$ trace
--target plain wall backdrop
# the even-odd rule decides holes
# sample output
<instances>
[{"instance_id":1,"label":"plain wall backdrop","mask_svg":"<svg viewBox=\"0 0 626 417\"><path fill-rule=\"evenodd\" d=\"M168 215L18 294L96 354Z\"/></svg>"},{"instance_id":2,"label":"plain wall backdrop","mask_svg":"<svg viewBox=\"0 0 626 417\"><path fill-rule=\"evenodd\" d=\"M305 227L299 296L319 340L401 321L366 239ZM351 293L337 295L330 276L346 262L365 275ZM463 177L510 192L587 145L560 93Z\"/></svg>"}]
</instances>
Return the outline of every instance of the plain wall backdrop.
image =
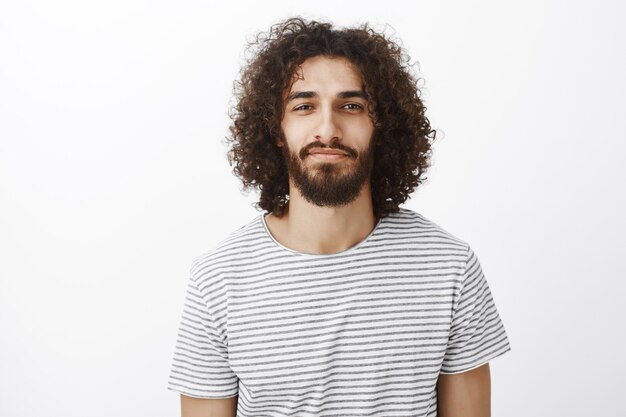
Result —
<instances>
[{"instance_id":1,"label":"plain wall backdrop","mask_svg":"<svg viewBox=\"0 0 626 417\"><path fill-rule=\"evenodd\" d=\"M624 416L625 316L623 307L626 273L624 250L626 103L625 5L619 1L496 1L466 2L404 1L230 2L121 0L93 2L24 0L0 2L0 415L4 417L174 416L179 414L179 396L166 388L191 260L261 213L252 207L256 193L244 194L225 157L233 81L238 78L246 41L276 22L292 15L330 20L343 27L367 21L401 41L416 66L429 119L438 132L428 179L403 206L420 212L472 246L481 262L513 350L491 362L493 416Z\"/></svg>"}]
</instances>

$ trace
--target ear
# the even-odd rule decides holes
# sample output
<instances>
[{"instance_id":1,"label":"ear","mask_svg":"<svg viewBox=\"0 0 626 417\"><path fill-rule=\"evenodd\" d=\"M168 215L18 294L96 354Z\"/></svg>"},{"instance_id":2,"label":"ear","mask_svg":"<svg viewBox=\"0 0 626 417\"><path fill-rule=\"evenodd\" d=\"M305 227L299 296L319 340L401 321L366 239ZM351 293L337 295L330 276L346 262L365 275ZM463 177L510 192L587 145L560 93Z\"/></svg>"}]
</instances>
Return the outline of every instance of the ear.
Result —
<instances>
[{"instance_id":1,"label":"ear","mask_svg":"<svg viewBox=\"0 0 626 417\"><path fill-rule=\"evenodd\" d=\"M284 146L283 141L282 141L280 136L274 138L275 145L278 147L282 147Z\"/></svg>"}]
</instances>

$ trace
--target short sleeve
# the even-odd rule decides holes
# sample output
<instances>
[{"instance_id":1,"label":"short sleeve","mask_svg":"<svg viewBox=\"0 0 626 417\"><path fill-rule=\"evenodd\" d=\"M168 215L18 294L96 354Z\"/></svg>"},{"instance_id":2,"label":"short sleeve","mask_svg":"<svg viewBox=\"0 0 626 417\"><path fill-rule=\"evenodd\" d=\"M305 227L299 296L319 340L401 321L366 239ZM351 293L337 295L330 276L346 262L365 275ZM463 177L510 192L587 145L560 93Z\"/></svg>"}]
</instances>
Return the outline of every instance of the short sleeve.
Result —
<instances>
[{"instance_id":1,"label":"short sleeve","mask_svg":"<svg viewBox=\"0 0 626 417\"><path fill-rule=\"evenodd\" d=\"M209 312L198 285L190 274L179 328L167 388L185 395L198 398L227 398L238 394L238 379L229 365L227 346L221 337L210 317Z\"/></svg>"},{"instance_id":2,"label":"short sleeve","mask_svg":"<svg viewBox=\"0 0 626 417\"><path fill-rule=\"evenodd\" d=\"M472 249L468 247L467 259L459 296L454 309L450 333L440 373L445 374L461 373L476 368L505 353L511 349L505 329L499 315L487 282L483 273L478 259Z\"/></svg>"}]
</instances>

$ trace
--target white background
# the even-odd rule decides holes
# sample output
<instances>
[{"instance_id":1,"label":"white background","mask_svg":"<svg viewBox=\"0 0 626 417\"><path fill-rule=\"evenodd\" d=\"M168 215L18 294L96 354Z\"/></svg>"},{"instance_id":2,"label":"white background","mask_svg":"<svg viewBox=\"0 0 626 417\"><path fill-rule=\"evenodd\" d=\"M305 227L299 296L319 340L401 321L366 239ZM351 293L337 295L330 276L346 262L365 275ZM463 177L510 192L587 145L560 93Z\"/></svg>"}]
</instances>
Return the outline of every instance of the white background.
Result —
<instances>
[{"instance_id":1,"label":"white background","mask_svg":"<svg viewBox=\"0 0 626 417\"><path fill-rule=\"evenodd\" d=\"M178 416L179 394L165 389L191 260L260 213L252 207L256 194L243 195L226 159L227 112L247 40L277 21L296 14L309 18L327 18L342 26L368 21L402 41L423 80L423 96L431 123L439 132L427 181L404 206L416 210L470 244L480 258L513 350L491 362L493 416L624 416L625 329L622 302L626 288L624 158L626 91L625 5L620 1L366 2L227 2L218 6L200 1L2 1L0 16L0 416Z\"/></svg>"}]
</instances>

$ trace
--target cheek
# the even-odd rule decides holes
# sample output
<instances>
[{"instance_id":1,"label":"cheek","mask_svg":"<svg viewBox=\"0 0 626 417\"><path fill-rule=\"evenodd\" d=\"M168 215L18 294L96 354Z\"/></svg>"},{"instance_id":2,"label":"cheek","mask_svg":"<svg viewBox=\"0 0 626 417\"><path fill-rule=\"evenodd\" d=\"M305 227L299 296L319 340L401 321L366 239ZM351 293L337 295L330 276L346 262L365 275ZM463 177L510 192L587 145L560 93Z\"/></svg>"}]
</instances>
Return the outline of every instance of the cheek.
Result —
<instances>
[{"instance_id":1,"label":"cheek","mask_svg":"<svg viewBox=\"0 0 626 417\"><path fill-rule=\"evenodd\" d=\"M283 121L281 124L282 131L290 147L292 148L298 149L306 144L306 140L308 136L309 130L305 123L295 123L288 121Z\"/></svg>"},{"instance_id":2,"label":"cheek","mask_svg":"<svg viewBox=\"0 0 626 417\"><path fill-rule=\"evenodd\" d=\"M346 127L350 133L352 137L356 138L360 141L367 141L373 135L374 131L374 127L371 122L357 121L353 122L355 123L350 123L350 125Z\"/></svg>"}]
</instances>

